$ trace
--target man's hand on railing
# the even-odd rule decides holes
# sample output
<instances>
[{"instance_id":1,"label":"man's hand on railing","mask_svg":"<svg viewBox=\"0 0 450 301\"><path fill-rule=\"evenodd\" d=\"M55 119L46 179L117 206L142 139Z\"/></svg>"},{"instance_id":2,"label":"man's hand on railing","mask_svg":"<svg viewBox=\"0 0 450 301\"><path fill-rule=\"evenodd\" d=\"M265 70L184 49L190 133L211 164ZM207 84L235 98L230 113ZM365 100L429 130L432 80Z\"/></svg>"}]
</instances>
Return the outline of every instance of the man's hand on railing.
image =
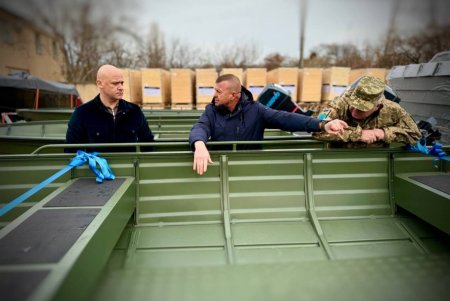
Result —
<instances>
[{"instance_id":1,"label":"man's hand on railing","mask_svg":"<svg viewBox=\"0 0 450 301\"><path fill-rule=\"evenodd\" d=\"M371 130L362 130L362 132L360 140L361 141L366 143L369 144L373 143L377 141L383 141L385 137L384 132L382 129L373 129Z\"/></svg>"},{"instance_id":2,"label":"man's hand on railing","mask_svg":"<svg viewBox=\"0 0 450 301\"><path fill-rule=\"evenodd\" d=\"M194 143L195 149L194 155L193 170L195 171L200 175L201 175L207 171L207 168L208 164L212 164L213 162L210 157L210 155L206 146L204 142L202 141L197 141Z\"/></svg>"}]
</instances>

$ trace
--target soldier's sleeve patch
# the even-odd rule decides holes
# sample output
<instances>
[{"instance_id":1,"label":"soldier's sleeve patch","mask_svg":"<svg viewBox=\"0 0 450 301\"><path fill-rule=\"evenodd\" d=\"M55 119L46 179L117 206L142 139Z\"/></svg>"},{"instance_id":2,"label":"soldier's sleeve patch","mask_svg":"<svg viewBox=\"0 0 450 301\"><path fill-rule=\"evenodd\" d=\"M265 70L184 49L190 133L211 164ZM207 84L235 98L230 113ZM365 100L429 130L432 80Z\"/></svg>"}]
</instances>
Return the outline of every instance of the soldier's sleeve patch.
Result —
<instances>
[{"instance_id":1,"label":"soldier's sleeve patch","mask_svg":"<svg viewBox=\"0 0 450 301\"><path fill-rule=\"evenodd\" d=\"M319 114L317 118L320 120L326 120L328 117L331 111L331 109L327 108L323 108Z\"/></svg>"}]
</instances>

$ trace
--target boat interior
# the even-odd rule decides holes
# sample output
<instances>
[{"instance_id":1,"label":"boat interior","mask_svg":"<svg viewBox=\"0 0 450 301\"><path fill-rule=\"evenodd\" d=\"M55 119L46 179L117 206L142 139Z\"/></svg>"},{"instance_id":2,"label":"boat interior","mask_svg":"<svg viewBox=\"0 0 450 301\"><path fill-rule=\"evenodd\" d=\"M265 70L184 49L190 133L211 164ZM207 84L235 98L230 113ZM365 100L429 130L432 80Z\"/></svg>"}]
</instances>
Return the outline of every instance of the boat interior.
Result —
<instances>
[{"instance_id":1,"label":"boat interior","mask_svg":"<svg viewBox=\"0 0 450 301\"><path fill-rule=\"evenodd\" d=\"M364 150L311 147L306 145L303 149L299 144L267 147L251 151L211 151L213 163L202 177L192 170L192 153L188 151L171 151L100 153L116 176L115 180L98 183L87 165L75 168L59 177L0 218L0 280L8 300L296 300L424 300L445 300L450 294L450 218L450 179L448 162L397 147ZM57 152L63 145L47 145L31 154L0 155L0 170L3 175L0 190L4 204L31 189L69 164L74 154ZM269 145L277 141L263 141Z\"/></svg>"}]
</instances>

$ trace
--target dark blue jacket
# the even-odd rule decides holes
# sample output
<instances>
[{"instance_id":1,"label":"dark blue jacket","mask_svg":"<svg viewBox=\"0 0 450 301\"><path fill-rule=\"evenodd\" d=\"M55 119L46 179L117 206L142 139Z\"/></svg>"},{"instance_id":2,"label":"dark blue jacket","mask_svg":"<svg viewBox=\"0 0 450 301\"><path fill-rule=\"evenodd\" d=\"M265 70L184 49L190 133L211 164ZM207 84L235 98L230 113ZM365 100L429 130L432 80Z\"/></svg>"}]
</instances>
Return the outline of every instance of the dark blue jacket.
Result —
<instances>
[{"instance_id":1,"label":"dark blue jacket","mask_svg":"<svg viewBox=\"0 0 450 301\"><path fill-rule=\"evenodd\" d=\"M154 138L146 119L141 109L135 104L126 101L122 99L119 102L118 109L114 120L113 116L101 102L98 94L94 99L78 107L73 113L70 119L66 136L66 143L70 144L81 143L125 143L148 142L153 142ZM113 149L98 148L102 151L115 151L126 150L121 148Z\"/></svg>"},{"instance_id":2,"label":"dark blue jacket","mask_svg":"<svg viewBox=\"0 0 450 301\"><path fill-rule=\"evenodd\" d=\"M207 105L205 110L191 130L189 138L189 142L192 148L195 141L201 140L206 143L209 139L212 141L258 141L263 140L264 130L267 128L271 128L294 132L299 131L316 132L320 131L320 120L315 118L311 118L304 115L275 110L266 107L257 101L253 101L253 97L250 91L242 87L241 97L233 113L222 113L214 106L214 98L211 103ZM250 149L256 147L249 145L242 145L239 149Z\"/></svg>"}]
</instances>

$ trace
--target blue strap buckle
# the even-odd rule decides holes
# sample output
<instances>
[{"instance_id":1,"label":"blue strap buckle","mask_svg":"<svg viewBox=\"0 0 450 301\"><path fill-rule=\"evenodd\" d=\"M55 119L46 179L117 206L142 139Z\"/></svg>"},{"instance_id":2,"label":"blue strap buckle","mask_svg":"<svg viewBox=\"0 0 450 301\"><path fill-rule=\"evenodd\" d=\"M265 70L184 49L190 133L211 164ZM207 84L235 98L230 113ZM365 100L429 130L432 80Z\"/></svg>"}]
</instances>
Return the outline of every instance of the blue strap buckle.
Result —
<instances>
[{"instance_id":1,"label":"blue strap buckle","mask_svg":"<svg viewBox=\"0 0 450 301\"><path fill-rule=\"evenodd\" d=\"M30 197L55 180L73 168L80 166L87 162L88 162L90 170L96 175L96 182L101 183L105 180L114 180L115 176L109 166L106 160L100 157L98 157L96 152L92 153L87 153L83 151L79 150L76 156L71 160L69 164L45 180L24 193L13 200L1 208L0 209L0 217L2 216L23 202ZM97 169L97 165L98 165L100 169Z\"/></svg>"},{"instance_id":2,"label":"blue strap buckle","mask_svg":"<svg viewBox=\"0 0 450 301\"><path fill-rule=\"evenodd\" d=\"M429 148L426 146L425 139L420 139L415 146L409 145L405 147L408 151L409 150L422 153L426 155L430 155L437 156L437 158L433 160L433 167L434 165L437 169L439 160L443 160L450 161L450 157L446 155L445 151L442 148L442 144L438 143L436 143Z\"/></svg>"}]
</instances>

